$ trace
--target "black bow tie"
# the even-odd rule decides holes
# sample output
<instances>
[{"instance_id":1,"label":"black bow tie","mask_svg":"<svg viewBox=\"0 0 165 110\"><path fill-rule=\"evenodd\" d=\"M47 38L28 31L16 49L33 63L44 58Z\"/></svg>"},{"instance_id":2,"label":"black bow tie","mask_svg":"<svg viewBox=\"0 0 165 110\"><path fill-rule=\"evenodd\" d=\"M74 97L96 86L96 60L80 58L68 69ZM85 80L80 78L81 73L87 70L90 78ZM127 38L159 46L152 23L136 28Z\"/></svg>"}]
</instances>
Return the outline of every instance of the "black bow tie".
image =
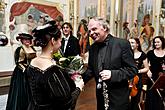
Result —
<instances>
[{"instance_id":1,"label":"black bow tie","mask_svg":"<svg viewBox=\"0 0 165 110\"><path fill-rule=\"evenodd\" d=\"M65 40L63 41L68 41L68 39L66 38L62 38Z\"/></svg>"},{"instance_id":2,"label":"black bow tie","mask_svg":"<svg viewBox=\"0 0 165 110\"><path fill-rule=\"evenodd\" d=\"M105 46L108 45L109 39L111 37L107 37L103 42L100 42L96 44L101 47L101 46Z\"/></svg>"},{"instance_id":3,"label":"black bow tie","mask_svg":"<svg viewBox=\"0 0 165 110\"><path fill-rule=\"evenodd\" d=\"M106 46L106 43L104 42L100 42L96 44L100 47Z\"/></svg>"}]
</instances>

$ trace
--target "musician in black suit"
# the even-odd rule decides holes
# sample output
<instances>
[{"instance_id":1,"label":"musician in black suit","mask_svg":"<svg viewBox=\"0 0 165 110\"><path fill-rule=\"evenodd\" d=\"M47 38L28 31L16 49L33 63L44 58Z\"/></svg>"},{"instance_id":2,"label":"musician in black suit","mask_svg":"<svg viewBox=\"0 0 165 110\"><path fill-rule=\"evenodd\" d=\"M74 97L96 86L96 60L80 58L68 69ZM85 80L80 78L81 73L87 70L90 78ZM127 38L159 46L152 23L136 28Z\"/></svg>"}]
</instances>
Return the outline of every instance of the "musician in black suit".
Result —
<instances>
[{"instance_id":1,"label":"musician in black suit","mask_svg":"<svg viewBox=\"0 0 165 110\"><path fill-rule=\"evenodd\" d=\"M128 110L129 108L129 93L128 80L134 77L138 72L135 63L132 50L130 45L128 41L123 39L116 38L109 34L109 25L106 21L105 19L98 17L93 17L95 18L90 19L88 26L90 37L94 38L94 42L89 51L89 56L88 67L87 71L83 74L83 78L86 83L90 78L95 77L96 85L97 109L98 110Z\"/></svg>"},{"instance_id":2,"label":"musician in black suit","mask_svg":"<svg viewBox=\"0 0 165 110\"><path fill-rule=\"evenodd\" d=\"M64 37L63 35L61 49L64 57L73 56L79 55L80 53L80 49L79 42L77 38L73 36L72 31L73 29L70 23L66 22L62 25L62 30Z\"/></svg>"}]
</instances>

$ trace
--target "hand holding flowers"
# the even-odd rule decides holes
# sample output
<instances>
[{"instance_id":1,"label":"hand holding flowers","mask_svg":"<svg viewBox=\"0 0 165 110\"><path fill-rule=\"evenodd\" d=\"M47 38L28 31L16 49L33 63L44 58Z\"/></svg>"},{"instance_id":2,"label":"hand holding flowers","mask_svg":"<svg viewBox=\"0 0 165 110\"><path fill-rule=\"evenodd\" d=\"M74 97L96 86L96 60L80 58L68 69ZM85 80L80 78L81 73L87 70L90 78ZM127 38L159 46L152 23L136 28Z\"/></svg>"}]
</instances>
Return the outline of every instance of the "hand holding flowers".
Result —
<instances>
[{"instance_id":1,"label":"hand holding flowers","mask_svg":"<svg viewBox=\"0 0 165 110\"><path fill-rule=\"evenodd\" d=\"M63 57L60 57L62 56L58 54L60 53L56 53L55 55L54 53L54 56L56 60L58 65L67 71L68 73L71 77L71 79L72 79L76 82L78 82L82 80L81 74L82 74L86 71L86 67L84 65L82 57L78 56L79 55L75 56L71 56L67 58Z\"/></svg>"}]
</instances>

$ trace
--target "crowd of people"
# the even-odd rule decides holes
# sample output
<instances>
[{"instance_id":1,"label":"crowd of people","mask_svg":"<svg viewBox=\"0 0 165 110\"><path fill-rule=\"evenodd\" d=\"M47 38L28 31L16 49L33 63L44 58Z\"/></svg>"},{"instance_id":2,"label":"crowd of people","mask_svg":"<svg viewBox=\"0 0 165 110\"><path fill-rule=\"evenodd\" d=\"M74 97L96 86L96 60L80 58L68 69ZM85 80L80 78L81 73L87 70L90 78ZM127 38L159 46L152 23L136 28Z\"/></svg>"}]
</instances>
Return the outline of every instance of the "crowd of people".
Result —
<instances>
[{"instance_id":1,"label":"crowd of people","mask_svg":"<svg viewBox=\"0 0 165 110\"><path fill-rule=\"evenodd\" d=\"M141 107L141 109L150 110L164 110L164 108L165 106L163 97L165 96L164 91L164 87L157 89L152 88L152 87L157 80L160 75L160 73L163 73L164 71L164 64L165 56L164 43L165 45L164 37L162 36L154 36L154 28L150 22L150 15L149 14L145 15L141 26L139 30L137 27L137 22L133 28L134 30L128 39L130 43L133 51L134 52L134 56L135 62L138 68L138 75L137 73L139 80L137 86L136 84L138 92L136 96L132 97L131 98L130 110L139 110L139 107ZM139 104L144 103L141 105ZM146 87L147 85L147 89Z\"/></svg>"},{"instance_id":2,"label":"crowd of people","mask_svg":"<svg viewBox=\"0 0 165 110\"><path fill-rule=\"evenodd\" d=\"M53 109L62 110L74 110L75 108L78 97L84 86L91 78L95 77L96 87L97 110L142 110L164 110L163 100L158 92L164 97L165 93L164 88L160 90L151 88L153 84L165 70L165 40L163 36L154 36L154 29L149 22L151 16L147 15L144 16L143 25L139 31L137 27L137 20L134 25L130 32L128 28L128 22L124 22L124 28L125 32L123 37L119 38L110 34L110 26L106 19L99 17L93 17L88 22L84 19L80 22L76 36L73 35L73 29L71 23L55 20L45 21L42 15L39 25L30 29L30 32L26 33L25 32L19 33L16 39L21 42L21 46L16 49L15 54L15 58L16 66L12 75L6 110L55 110ZM85 63L87 68L85 72L79 76L79 81L72 79L65 69L60 67L53 58L53 54L58 52L60 52L63 57L77 56L77 55L81 56ZM135 76L138 76L138 83L134 85L138 91L135 96L130 96L131 87L129 86L129 82L133 80ZM146 97L144 107L140 105L144 84L144 79L146 79L147 88L145 91ZM34 46L41 46L41 53L37 56L37 52L34 48Z\"/></svg>"},{"instance_id":3,"label":"crowd of people","mask_svg":"<svg viewBox=\"0 0 165 110\"><path fill-rule=\"evenodd\" d=\"M129 40L130 43L133 51L134 52L134 56L135 62L138 68L138 74L137 74L139 79L138 84L136 84L138 92L136 96L132 97L131 98L130 110L139 110L139 107L141 107L141 109L148 110L164 110L164 108L165 106L163 97L165 96L164 91L164 87L157 89L152 88L152 87L157 80L160 75L160 73L163 73L164 71L164 64L165 56L164 43L165 45L164 37L162 36L154 36L154 32L155 30L151 23L150 22L150 15L148 14L144 16L142 24L140 28L140 30L137 26L137 22L135 22L134 26L131 30L131 33L133 34L128 34L131 36L126 40ZM142 105L140 104L143 103ZM146 87L147 85L147 89Z\"/></svg>"}]
</instances>

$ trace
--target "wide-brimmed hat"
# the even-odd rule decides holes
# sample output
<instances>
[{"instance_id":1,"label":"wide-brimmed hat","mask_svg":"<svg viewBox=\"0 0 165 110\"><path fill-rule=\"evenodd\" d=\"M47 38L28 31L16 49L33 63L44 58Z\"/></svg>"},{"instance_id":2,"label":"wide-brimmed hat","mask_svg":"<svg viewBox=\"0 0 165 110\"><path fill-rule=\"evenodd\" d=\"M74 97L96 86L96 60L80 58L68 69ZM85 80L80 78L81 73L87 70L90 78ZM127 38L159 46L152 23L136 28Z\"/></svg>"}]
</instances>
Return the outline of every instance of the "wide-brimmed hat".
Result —
<instances>
[{"instance_id":1,"label":"wide-brimmed hat","mask_svg":"<svg viewBox=\"0 0 165 110\"><path fill-rule=\"evenodd\" d=\"M16 37L17 42L20 38L21 40L24 39L30 39L30 40L34 38L29 34L25 33L21 33L17 35L19 36Z\"/></svg>"}]
</instances>

